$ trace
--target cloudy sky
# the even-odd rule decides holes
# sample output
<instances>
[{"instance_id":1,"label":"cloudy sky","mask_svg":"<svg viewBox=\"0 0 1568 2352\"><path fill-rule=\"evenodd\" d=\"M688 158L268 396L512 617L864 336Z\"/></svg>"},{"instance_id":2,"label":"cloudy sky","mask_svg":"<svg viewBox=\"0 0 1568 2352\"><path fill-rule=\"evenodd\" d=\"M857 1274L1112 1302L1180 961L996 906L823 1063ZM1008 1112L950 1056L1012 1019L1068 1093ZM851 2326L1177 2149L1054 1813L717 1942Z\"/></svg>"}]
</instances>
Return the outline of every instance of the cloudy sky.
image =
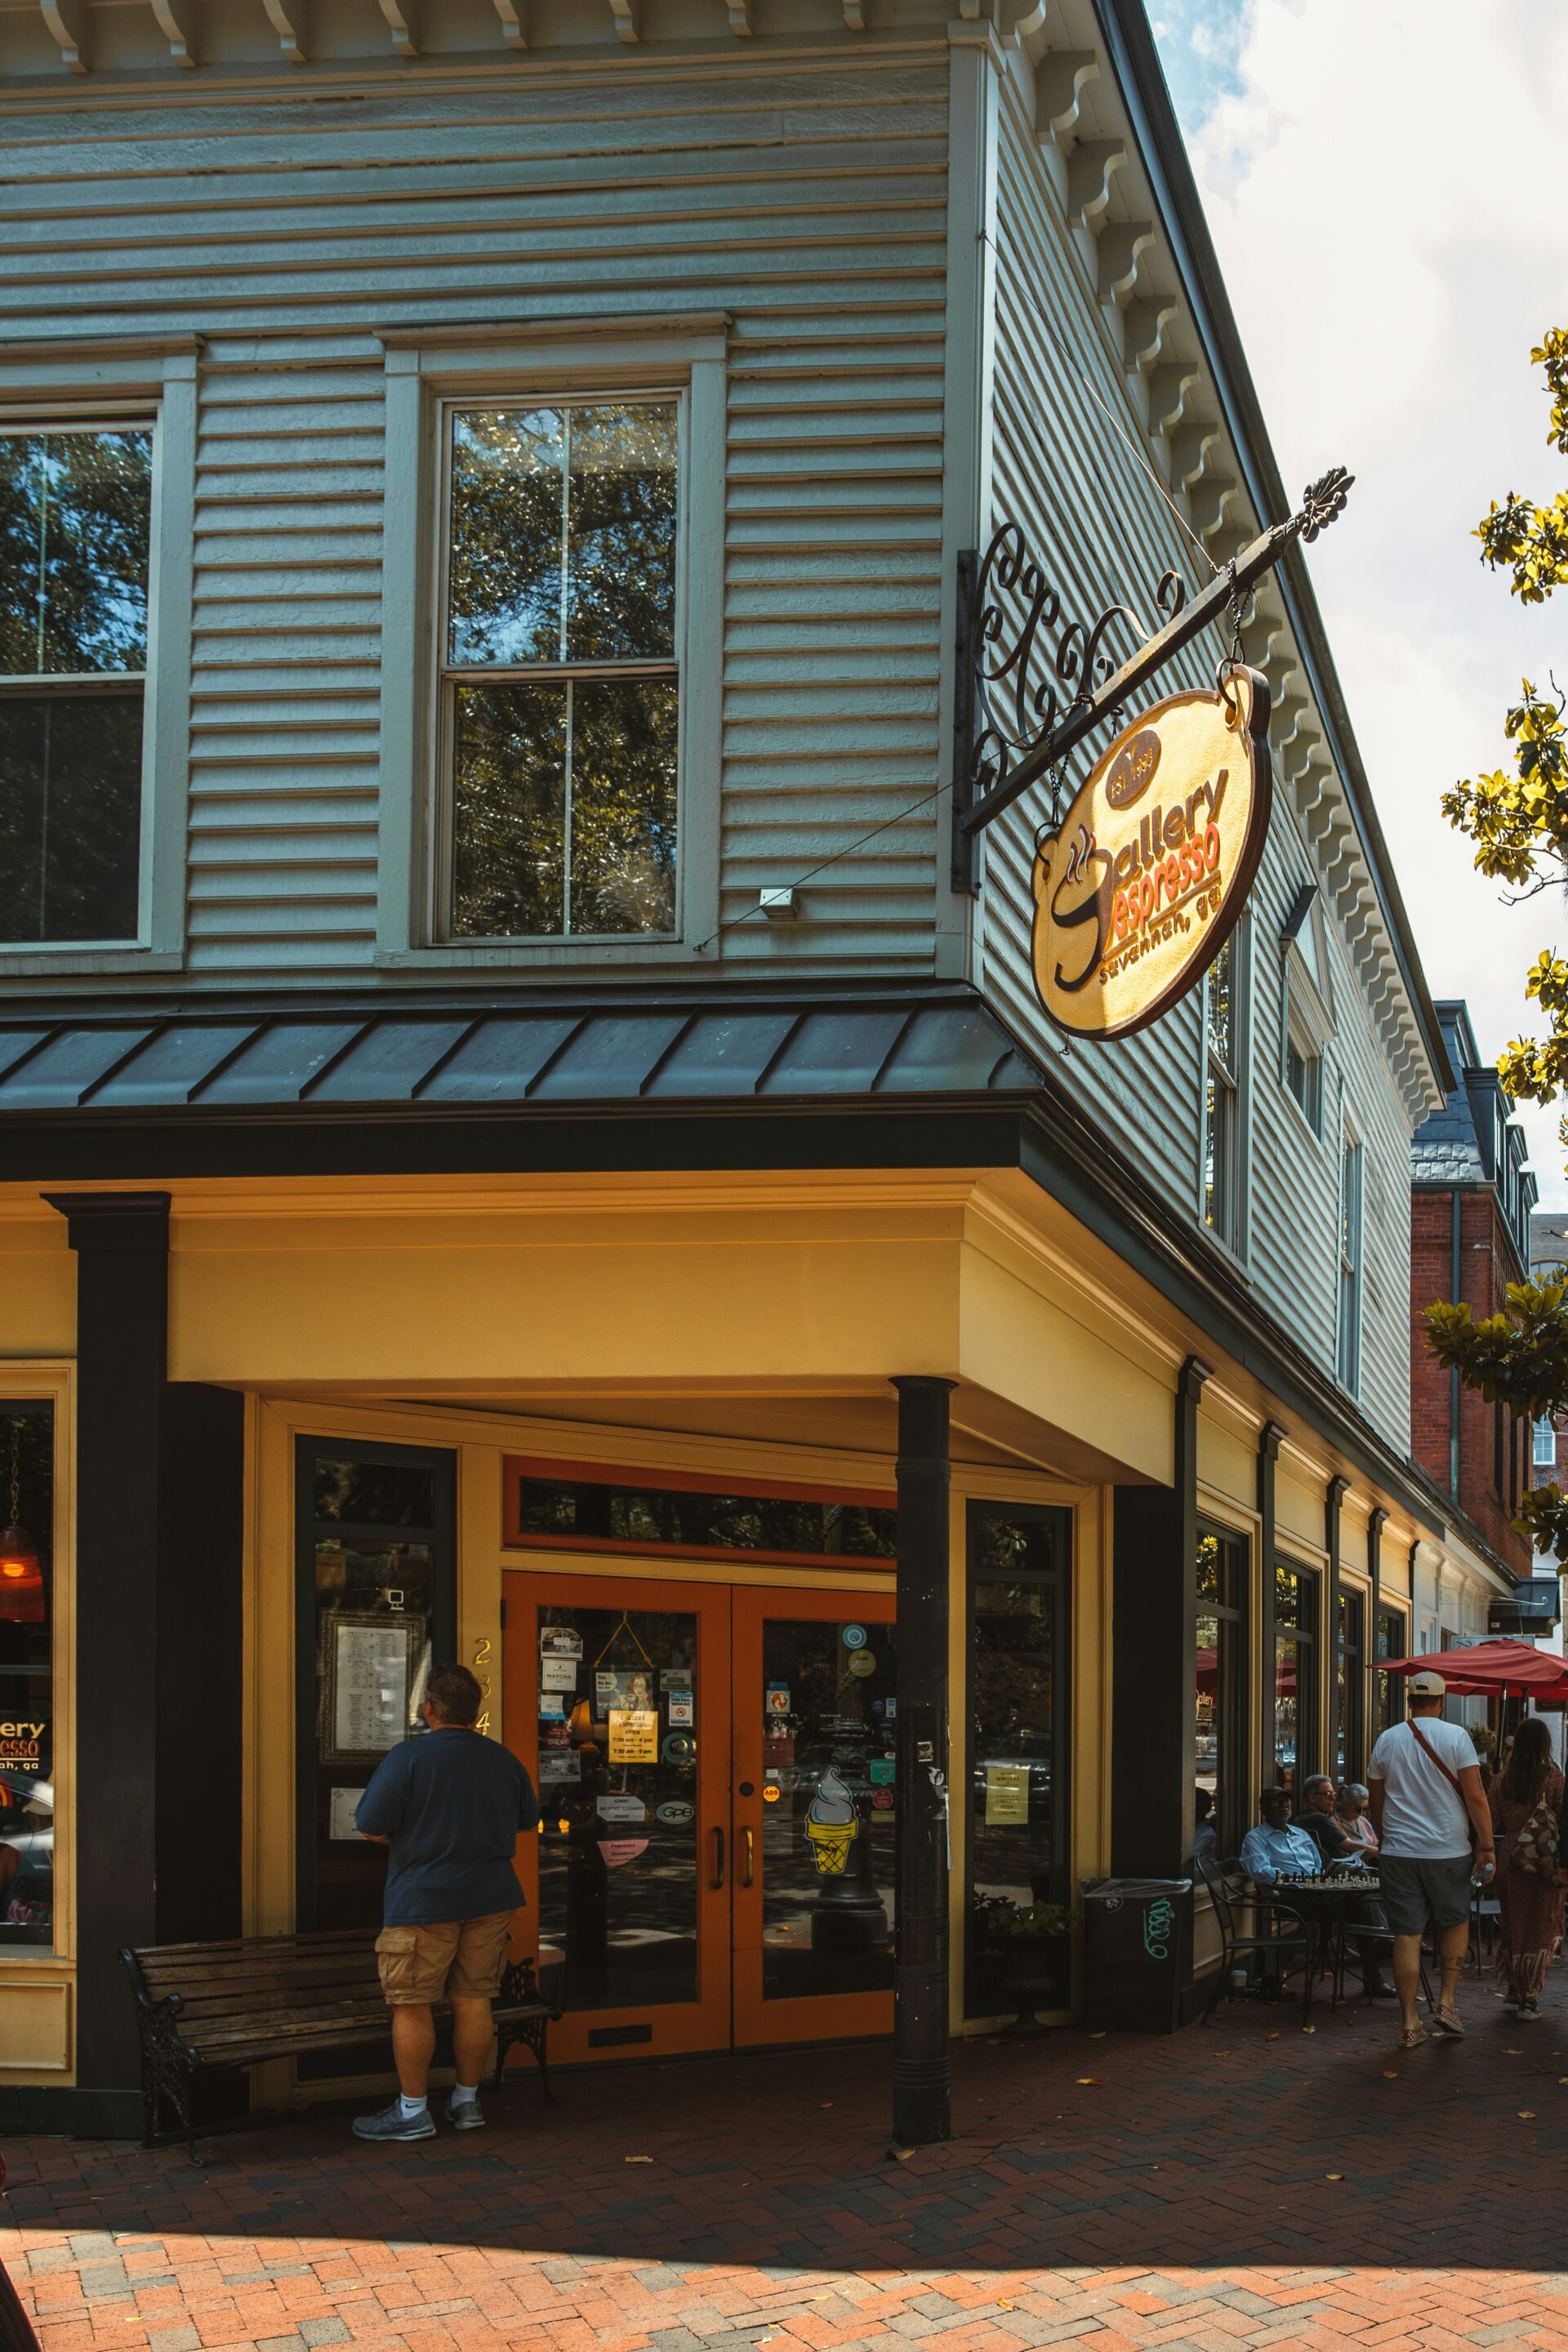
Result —
<instances>
[{"instance_id":1,"label":"cloudy sky","mask_svg":"<svg viewBox=\"0 0 1568 2352\"><path fill-rule=\"evenodd\" d=\"M1564 913L1556 896L1510 909L1439 815L1440 793L1459 777L1507 764L1501 718L1522 674L1568 684L1568 596L1526 610L1480 562L1472 531L1491 499L1513 488L1542 500L1568 481L1568 466L1545 446L1547 401L1528 354L1548 325L1568 325L1568 221L1562 164L1568 87L1568 10L1560 0L1148 0L1282 473L1292 490L1339 461L1358 478L1347 514L1308 556L1433 995L1468 998L1486 1057L1530 1025L1522 977L1542 945L1563 946ZM1523 1114L1544 1204L1568 1207L1557 1108Z\"/></svg>"}]
</instances>

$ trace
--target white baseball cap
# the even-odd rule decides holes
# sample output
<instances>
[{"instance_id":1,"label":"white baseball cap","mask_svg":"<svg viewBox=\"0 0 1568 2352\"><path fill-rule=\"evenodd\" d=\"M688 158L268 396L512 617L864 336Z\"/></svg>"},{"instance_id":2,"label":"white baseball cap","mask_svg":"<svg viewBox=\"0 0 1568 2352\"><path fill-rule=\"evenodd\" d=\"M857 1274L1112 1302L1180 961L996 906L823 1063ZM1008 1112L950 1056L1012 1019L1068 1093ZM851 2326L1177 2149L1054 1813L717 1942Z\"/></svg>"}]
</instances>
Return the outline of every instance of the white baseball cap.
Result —
<instances>
[{"instance_id":1,"label":"white baseball cap","mask_svg":"<svg viewBox=\"0 0 1568 2352\"><path fill-rule=\"evenodd\" d=\"M1411 1695L1427 1697L1446 1697L1447 1685L1444 1677L1434 1670L1423 1670L1411 1676L1408 1686Z\"/></svg>"}]
</instances>

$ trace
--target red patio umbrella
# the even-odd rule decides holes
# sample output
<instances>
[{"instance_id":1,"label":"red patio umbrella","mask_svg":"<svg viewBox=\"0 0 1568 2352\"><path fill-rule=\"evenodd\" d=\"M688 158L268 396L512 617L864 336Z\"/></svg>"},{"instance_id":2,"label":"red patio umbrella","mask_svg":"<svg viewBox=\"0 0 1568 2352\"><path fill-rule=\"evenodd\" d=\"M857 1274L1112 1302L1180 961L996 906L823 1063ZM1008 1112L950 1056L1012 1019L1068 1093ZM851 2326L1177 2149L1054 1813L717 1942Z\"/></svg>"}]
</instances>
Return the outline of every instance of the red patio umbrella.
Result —
<instances>
[{"instance_id":1,"label":"red patio umbrella","mask_svg":"<svg viewBox=\"0 0 1568 2352\"><path fill-rule=\"evenodd\" d=\"M1442 1675L1450 1693L1457 1696L1521 1696L1568 1700L1568 1663L1523 1641L1502 1638L1474 1645L1377 1663L1377 1670L1405 1675L1429 1669Z\"/></svg>"}]
</instances>

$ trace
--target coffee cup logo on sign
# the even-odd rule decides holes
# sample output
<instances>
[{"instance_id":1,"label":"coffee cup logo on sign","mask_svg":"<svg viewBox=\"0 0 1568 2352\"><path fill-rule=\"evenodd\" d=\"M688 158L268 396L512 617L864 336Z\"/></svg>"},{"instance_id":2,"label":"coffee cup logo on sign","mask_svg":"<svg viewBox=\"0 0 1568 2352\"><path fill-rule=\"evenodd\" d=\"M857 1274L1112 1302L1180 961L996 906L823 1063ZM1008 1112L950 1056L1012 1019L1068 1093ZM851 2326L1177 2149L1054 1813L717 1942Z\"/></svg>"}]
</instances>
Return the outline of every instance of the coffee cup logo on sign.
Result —
<instances>
[{"instance_id":1,"label":"coffee cup logo on sign","mask_svg":"<svg viewBox=\"0 0 1568 2352\"><path fill-rule=\"evenodd\" d=\"M1075 1034L1107 1039L1131 1034L1156 1019L1199 981L1237 922L1253 882L1268 830L1271 800L1268 681L1256 670L1233 667L1213 691L1179 694L1140 715L1112 742L1075 796L1057 834L1038 844L1034 865L1033 976L1039 1000L1058 1025Z\"/></svg>"}]
</instances>

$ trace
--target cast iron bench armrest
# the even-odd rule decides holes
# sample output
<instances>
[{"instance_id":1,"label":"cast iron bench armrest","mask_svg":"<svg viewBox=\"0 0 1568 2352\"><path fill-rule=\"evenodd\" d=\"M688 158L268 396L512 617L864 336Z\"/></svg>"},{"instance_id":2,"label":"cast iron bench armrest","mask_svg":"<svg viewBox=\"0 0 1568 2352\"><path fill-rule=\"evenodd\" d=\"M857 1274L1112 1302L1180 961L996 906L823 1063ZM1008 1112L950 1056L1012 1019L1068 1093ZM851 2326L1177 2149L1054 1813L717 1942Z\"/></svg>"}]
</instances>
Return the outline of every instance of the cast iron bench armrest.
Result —
<instances>
[{"instance_id":1,"label":"cast iron bench armrest","mask_svg":"<svg viewBox=\"0 0 1568 2352\"><path fill-rule=\"evenodd\" d=\"M201 2070L246 2065L381 2039L388 2029L384 2008L366 2009L367 1997L379 1994L374 1951L361 1937L338 1931L121 1951L136 2007L142 2073L144 2145L157 2140L160 2096L167 2098L178 2116L191 2161L199 2164L189 2094ZM547 2032L561 2011L540 1993L531 1958L508 1964L493 2011L497 2042L494 2084L500 2086L509 2050L521 2042L535 2058L545 2099L553 2103L547 2065Z\"/></svg>"}]
</instances>

